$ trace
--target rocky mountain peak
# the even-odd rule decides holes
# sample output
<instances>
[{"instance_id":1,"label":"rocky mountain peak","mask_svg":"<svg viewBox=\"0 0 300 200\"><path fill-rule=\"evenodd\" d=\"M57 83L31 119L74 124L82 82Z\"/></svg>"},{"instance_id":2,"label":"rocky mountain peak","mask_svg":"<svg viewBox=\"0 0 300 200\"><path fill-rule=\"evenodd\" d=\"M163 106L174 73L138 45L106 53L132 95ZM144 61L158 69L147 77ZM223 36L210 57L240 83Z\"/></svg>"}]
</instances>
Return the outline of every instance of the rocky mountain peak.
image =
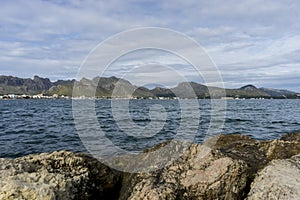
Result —
<instances>
[{"instance_id":1,"label":"rocky mountain peak","mask_svg":"<svg viewBox=\"0 0 300 200\"><path fill-rule=\"evenodd\" d=\"M240 88L241 90L252 91L258 90L258 88L253 85L249 84L249 85L244 86Z\"/></svg>"}]
</instances>

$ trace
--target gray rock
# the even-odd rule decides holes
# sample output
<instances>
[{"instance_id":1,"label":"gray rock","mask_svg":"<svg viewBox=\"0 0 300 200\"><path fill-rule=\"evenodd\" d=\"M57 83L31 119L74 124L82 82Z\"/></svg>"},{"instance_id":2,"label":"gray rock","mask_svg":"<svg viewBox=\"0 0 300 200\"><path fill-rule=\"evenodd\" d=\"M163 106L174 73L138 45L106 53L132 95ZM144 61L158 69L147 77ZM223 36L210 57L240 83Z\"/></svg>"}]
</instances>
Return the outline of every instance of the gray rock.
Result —
<instances>
[{"instance_id":1,"label":"gray rock","mask_svg":"<svg viewBox=\"0 0 300 200\"><path fill-rule=\"evenodd\" d=\"M123 186L121 193L120 199L202 199L238 199L244 195L244 189L247 183L247 172L248 168L245 162L227 157L222 154L218 151L207 151L203 145L192 144L183 154L180 158L168 166L161 170L149 173L131 174L124 179Z\"/></svg>"},{"instance_id":2,"label":"gray rock","mask_svg":"<svg viewBox=\"0 0 300 200\"><path fill-rule=\"evenodd\" d=\"M86 155L79 154L75 154L71 152L61 151L60 152L46 153L31 155L15 159L0 159L0 200L11 199L45 200L66 199L84 199L111 198L118 196L118 192L113 192L118 190L116 187L120 177L118 173L104 166L96 160Z\"/></svg>"},{"instance_id":3,"label":"gray rock","mask_svg":"<svg viewBox=\"0 0 300 200\"><path fill-rule=\"evenodd\" d=\"M290 159L280 160L274 160L258 174L254 181L251 185L251 190L248 196L247 200L264 199L280 199L284 200L287 199L291 200L292 199L296 200L300 199L300 153L299 155L294 156Z\"/></svg>"}]
</instances>

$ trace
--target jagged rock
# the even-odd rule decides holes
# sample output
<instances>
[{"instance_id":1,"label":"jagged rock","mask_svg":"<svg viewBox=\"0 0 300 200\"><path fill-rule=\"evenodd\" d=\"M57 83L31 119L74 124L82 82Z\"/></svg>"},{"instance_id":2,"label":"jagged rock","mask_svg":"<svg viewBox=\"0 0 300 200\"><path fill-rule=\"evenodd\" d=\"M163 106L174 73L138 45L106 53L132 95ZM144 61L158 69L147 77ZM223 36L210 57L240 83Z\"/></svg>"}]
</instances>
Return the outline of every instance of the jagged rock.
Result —
<instances>
[{"instance_id":1,"label":"jagged rock","mask_svg":"<svg viewBox=\"0 0 300 200\"><path fill-rule=\"evenodd\" d=\"M230 134L232 135L221 135L219 136L217 142L210 148L221 151L224 155L225 155L232 158L233 159L237 159L242 160L247 163L250 176L252 176L252 180L253 179L257 171L265 166L268 162L268 160L263 151L259 148L260 142L257 141L247 136L235 134ZM209 139L206 143L210 143ZM211 139L214 140L214 138Z\"/></svg>"},{"instance_id":2,"label":"jagged rock","mask_svg":"<svg viewBox=\"0 0 300 200\"><path fill-rule=\"evenodd\" d=\"M59 151L61 152L45 153L35 155L31 155L19 158L13 160L9 159L0 159L0 199L18 199L43 200L47 199L52 200L59 199L81 199L116 198L118 195L118 184L120 177L118 173L104 166L98 161L86 155L72 153L65 151Z\"/></svg>"},{"instance_id":3,"label":"jagged rock","mask_svg":"<svg viewBox=\"0 0 300 200\"><path fill-rule=\"evenodd\" d=\"M300 199L300 153L299 155L294 156L290 159L280 160L274 160L258 174L251 186L251 190L248 196L247 200L262 199L287 199L292 200L292 199L296 200Z\"/></svg>"},{"instance_id":4,"label":"jagged rock","mask_svg":"<svg viewBox=\"0 0 300 200\"><path fill-rule=\"evenodd\" d=\"M262 151L268 160L269 161L276 159L284 159L289 158L295 155L300 153L300 142L296 141L291 141L277 140L274 140L270 141L264 141L260 142L259 146L261 153Z\"/></svg>"},{"instance_id":5,"label":"jagged rock","mask_svg":"<svg viewBox=\"0 0 300 200\"><path fill-rule=\"evenodd\" d=\"M222 154L218 151L210 150L207 153L206 147L192 143L179 159L163 169L153 172L127 175L124 179L120 199L238 199L244 195L243 192L247 182L247 167L246 163L240 160L235 160Z\"/></svg>"},{"instance_id":6,"label":"jagged rock","mask_svg":"<svg viewBox=\"0 0 300 200\"><path fill-rule=\"evenodd\" d=\"M30 78L25 79L11 76L0 76L0 87L1 85L0 93L3 94L11 94L15 93L16 94L37 94L47 90L53 86L52 82L47 78L42 78L38 76L34 76L34 79L28 79Z\"/></svg>"},{"instance_id":7,"label":"jagged rock","mask_svg":"<svg viewBox=\"0 0 300 200\"><path fill-rule=\"evenodd\" d=\"M300 141L299 143L300 133L295 133L293 134L288 134L288 136L283 136L283 139L277 140L258 141L253 139L248 136L240 135L236 134L228 135L220 135L216 143L211 147L214 149L219 150L224 154L234 159L239 159L245 161L249 167L250 173L254 179L255 174L256 175L257 171L265 167L271 160L276 159L284 159L292 157L292 156L300 153ZM206 142L209 143L209 140Z\"/></svg>"}]
</instances>

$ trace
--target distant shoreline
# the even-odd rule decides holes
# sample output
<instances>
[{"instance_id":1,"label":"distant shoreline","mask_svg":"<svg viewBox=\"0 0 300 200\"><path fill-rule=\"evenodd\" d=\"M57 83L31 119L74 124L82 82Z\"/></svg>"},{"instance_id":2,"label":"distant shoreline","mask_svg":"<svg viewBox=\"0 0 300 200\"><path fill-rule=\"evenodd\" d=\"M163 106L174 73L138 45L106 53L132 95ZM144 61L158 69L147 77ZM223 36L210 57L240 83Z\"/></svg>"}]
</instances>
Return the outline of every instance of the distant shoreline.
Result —
<instances>
[{"instance_id":1,"label":"distant shoreline","mask_svg":"<svg viewBox=\"0 0 300 200\"><path fill-rule=\"evenodd\" d=\"M27 95L25 96L21 95L16 97L8 97L5 95L1 96L0 94L0 100L52 100L80 100L196 100L194 99L203 100L291 100L295 100L300 99L300 98L234 98L230 97L216 98L182 98L162 97L158 97L152 98L154 97L149 98L145 97L135 97L129 98L115 97L117 98L109 97L78 97L60 96L56 97L50 96L45 96L39 97Z\"/></svg>"},{"instance_id":2,"label":"distant shoreline","mask_svg":"<svg viewBox=\"0 0 300 200\"><path fill-rule=\"evenodd\" d=\"M70 98L73 96L77 98L102 98L107 99L114 98L137 99L249 99L253 98L258 99L295 99L300 98L300 94L292 91L280 89L257 87L253 85L249 84L239 88L234 89L230 89L205 85L195 82L184 82L178 83L176 87L170 88L162 86L158 86L152 89L147 88L143 86L138 86L134 85L127 80L113 76L111 77L96 77L92 79L83 78L80 80L59 80L55 82L51 82L48 78L43 78L36 76L32 79L27 79L10 76L0 76L0 98L13 99L15 98L28 99L32 98L36 99L47 98Z\"/></svg>"}]
</instances>

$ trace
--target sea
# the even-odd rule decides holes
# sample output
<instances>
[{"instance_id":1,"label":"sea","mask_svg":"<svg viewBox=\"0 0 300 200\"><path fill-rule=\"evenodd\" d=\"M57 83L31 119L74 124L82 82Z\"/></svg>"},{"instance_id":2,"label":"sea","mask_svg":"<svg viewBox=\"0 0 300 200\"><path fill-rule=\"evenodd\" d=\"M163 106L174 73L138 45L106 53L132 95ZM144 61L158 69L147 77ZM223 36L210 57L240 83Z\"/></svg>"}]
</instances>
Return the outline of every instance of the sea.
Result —
<instances>
[{"instance_id":1,"label":"sea","mask_svg":"<svg viewBox=\"0 0 300 200\"><path fill-rule=\"evenodd\" d=\"M105 138L107 145L106 151L109 151L112 144L129 152L138 152L162 142L174 139L188 139L195 143L202 143L211 136L222 134L238 134L247 135L258 140L278 139L285 134L295 132L300 132L300 99L291 100L285 99L280 100L270 99L226 100L219 100L213 103L227 106L215 108L210 100L139 100L135 99L129 100L107 100L103 99L89 100L76 100L80 102L75 105L72 99L33 99L17 100L0 100L0 157L13 158L35 153L48 152L59 150L70 150L76 152L88 152L85 134L101 132L98 136L99 140ZM89 105L92 110L86 109L84 105ZM219 123L212 124L215 120ZM105 148L106 143L102 144ZM97 140L96 136L93 140Z\"/></svg>"}]
</instances>

